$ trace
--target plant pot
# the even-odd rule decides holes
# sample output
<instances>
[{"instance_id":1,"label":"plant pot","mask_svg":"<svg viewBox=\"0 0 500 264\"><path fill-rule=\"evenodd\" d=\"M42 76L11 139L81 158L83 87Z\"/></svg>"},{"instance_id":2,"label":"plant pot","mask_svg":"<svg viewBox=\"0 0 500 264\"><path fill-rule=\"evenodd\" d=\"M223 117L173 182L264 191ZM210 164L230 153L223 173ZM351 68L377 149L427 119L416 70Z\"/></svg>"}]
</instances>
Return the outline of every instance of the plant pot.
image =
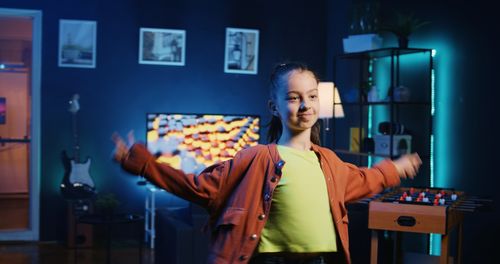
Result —
<instances>
[{"instance_id":1,"label":"plant pot","mask_svg":"<svg viewBox=\"0 0 500 264\"><path fill-rule=\"evenodd\" d=\"M409 41L408 37L398 37L398 40L399 48L408 48L408 45Z\"/></svg>"}]
</instances>

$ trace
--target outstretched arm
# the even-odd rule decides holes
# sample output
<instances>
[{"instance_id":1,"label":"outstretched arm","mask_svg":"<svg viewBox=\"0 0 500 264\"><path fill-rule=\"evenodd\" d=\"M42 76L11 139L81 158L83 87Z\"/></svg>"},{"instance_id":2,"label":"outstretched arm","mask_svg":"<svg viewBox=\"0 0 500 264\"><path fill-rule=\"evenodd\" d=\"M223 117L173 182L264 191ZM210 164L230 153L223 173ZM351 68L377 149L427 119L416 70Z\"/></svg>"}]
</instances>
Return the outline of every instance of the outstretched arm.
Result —
<instances>
[{"instance_id":1,"label":"outstretched arm","mask_svg":"<svg viewBox=\"0 0 500 264\"><path fill-rule=\"evenodd\" d=\"M121 136L117 133L116 132L112 134L112 139L115 145L115 148L113 153L113 157L116 161L120 163L125 159L129 152L130 147L135 143L135 139L134 134L132 129L127 135L128 143L128 145Z\"/></svg>"},{"instance_id":2,"label":"outstretched arm","mask_svg":"<svg viewBox=\"0 0 500 264\"><path fill-rule=\"evenodd\" d=\"M144 176L148 180L159 187L182 198L198 204L205 207L209 206L211 202L215 200L221 185L226 182L227 176L230 172L229 171L231 160L226 161L210 166L198 175L191 174L187 174L164 163L157 162L156 157L151 154L143 144L135 143L134 137L132 131L128 135L127 144L121 136L115 133L112 137L115 147L113 157L121 166L126 171L132 174Z\"/></svg>"},{"instance_id":3,"label":"outstretched arm","mask_svg":"<svg viewBox=\"0 0 500 264\"><path fill-rule=\"evenodd\" d=\"M417 153L402 156L395 161L385 160L377 164L371 168L360 168L352 164L346 163L348 177L346 179L345 201L347 202L374 195L382 191L386 188L396 186L400 184L400 179L404 179L408 178L413 179L417 173L422 162Z\"/></svg>"}]
</instances>

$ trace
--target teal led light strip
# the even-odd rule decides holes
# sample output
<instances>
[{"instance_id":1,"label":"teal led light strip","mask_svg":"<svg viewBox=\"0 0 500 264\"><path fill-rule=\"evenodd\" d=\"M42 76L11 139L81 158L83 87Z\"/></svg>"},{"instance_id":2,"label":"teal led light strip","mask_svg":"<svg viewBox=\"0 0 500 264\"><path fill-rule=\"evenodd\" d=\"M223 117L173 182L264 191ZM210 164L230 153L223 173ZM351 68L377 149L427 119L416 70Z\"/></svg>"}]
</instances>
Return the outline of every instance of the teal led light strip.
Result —
<instances>
[{"instance_id":1,"label":"teal led light strip","mask_svg":"<svg viewBox=\"0 0 500 264\"><path fill-rule=\"evenodd\" d=\"M371 105L369 105L367 111L368 111L368 115L367 120L368 120L367 129L367 136L368 138L372 138L372 133L373 119L372 121L373 114L373 110ZM372 78L373 70L373 59L370 59L369 61L368 72L368 81L369 83L373 83L373 76ZM372 161L373 163L372 156L368 156L367 166L370 167L372 166ZM373 85L369 88L372 89Z\"/></svg>"},{"instance_id":2,"label":"teal led light strip","mask_svg":"<svg viewBox=\"0 0 500 264\"><path fill-rule=\"evenodd\" d=\"M429 239L429 251L430 255L440 255L440 251L441 237L439 234L430 234ZM430 146L430 187L435 187L434 162L434 140L433 131L431 131ZM431 117L434 118L435 110L435 71L434 66L431 70ZM433 61L436 54L436 50L432 50L432 56Z\"/></svg>"},{"instance_id":3,"label":"teal led light strip","mask_svg":"<svg viewBox=\"0 0 500 264\"><path fill-rule=\"evenodd\" d=\"M435 72L434 67L432 67L431 72L431 115L434 116L435 112ZM435 51L433 48L431 57L432 55L433 61L436 54L436 49Z\"/></svg>"},{"instance_id":4,"label":"teal led light strip","mask_svg":"<svg viewBox=\"0 0 500 264\"><path fill-rule=\"evenodd\" d=\"M433 131L431 131L430 152L430 187L435 187L434 174L434 142ZM431 72L431 116L434 120L435 108L435 71L434 67L432 67ZM431 54L433 61L436 54L436 50L432 50L432 56Z\"/></svg>"}]
</instances>

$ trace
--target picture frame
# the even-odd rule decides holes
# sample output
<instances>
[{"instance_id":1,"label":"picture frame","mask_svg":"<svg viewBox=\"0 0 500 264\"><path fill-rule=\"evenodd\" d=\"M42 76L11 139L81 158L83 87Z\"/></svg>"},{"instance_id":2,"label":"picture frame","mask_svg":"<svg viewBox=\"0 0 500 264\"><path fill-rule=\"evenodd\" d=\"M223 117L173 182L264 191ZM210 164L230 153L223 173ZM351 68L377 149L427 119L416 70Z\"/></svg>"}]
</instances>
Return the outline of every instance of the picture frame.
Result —
<instances>
[{"instance_id":1,"label":"picture frame","mask_svg":"<svg viewBox=\"0 0 500 264\"><path fill-rule=\"evenodd\" d=\"M258 68L259 30L254 29L234 28L228 27L226 30L225 51L224 68L224 72L228 73L251 74L258 74Z\"/></svg>"},{"instance_id":2,"label":"picture frame","mask_svg":"<svg viewBox=\"0 0 500 264\"><path fill-rule=\"evenodd\" d=\"M176 66L185 66L186 41L186 30L172 29L148 28L140 28L139 55L139 64L167 65Z\"/></svg>"},{"instance_id":3,"label":"picture frame","mask_svg":"<svg viewBox=\"0 0 500 264\"><path fill-rule=\"evenodd\" d=\"M96 68L96 39L97 23L96 21L82 20L77 20L59 19L59 39L58 62L59 67Z\"/></svg>"}]
</instances>

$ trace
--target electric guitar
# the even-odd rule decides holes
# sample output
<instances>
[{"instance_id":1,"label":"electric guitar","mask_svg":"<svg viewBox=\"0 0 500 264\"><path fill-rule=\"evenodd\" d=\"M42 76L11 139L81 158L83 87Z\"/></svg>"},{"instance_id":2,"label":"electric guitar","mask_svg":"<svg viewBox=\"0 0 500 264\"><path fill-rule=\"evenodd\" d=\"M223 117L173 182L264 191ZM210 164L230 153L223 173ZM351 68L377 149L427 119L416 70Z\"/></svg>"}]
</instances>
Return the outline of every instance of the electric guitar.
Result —
<instances>
[{"instance_id":1,"label":"electric guitar","mask_svg":"<svg viewBox=\"0 0 500 264\"><path fill-rule=\"evenodd\" d=\"M63 196L67 199L87 199L96 194L95 185L90 175L89 171L91 163L91 159L87 158L85 162L80 162L80 150L77 127L77 113L80 109L79 99L79 95L75 93L69 103L70 105L68 110L72 113L73 137L74 141L73 154L73 159L70 159L65 151L62 152L62 158L65 169L65 174L60 186Z\"/></svg>"}]
</instances>

